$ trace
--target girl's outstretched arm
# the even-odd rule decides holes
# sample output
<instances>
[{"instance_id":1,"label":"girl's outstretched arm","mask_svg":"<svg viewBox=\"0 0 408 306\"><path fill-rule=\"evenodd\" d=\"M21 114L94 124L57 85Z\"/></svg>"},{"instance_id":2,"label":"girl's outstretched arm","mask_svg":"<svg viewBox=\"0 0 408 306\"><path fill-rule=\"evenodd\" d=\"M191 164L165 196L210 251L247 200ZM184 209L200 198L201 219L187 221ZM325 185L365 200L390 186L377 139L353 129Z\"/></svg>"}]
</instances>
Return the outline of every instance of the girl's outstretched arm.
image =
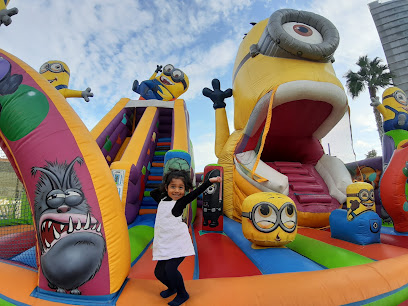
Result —
<instances>
[{"instance_id":1,"label":"girl's outstretched arm","mask_svg":"<svg viewBox=\"0 0 408 306\"><path fill-rule=\"evenodd\" d=\"M157 188L155 189L150 192L150 196L158 203L160 203L161 199L162 199L162 195L159 188Z\"/></svg>"},{"instance_id":2,"label":"girl's outstretched arm","mask_svg":"<svg viewBox=\"0 0 408 306\"><path fill-rule=\"evenodd\" d=\"M188 194L176 201L176 203L173 208L172 210L172 214L177 217L181 215L182 215L184 208L191 202L207 189L212 183L217 182L221 182L222 178L218 176L219 177L214 177L209 179L204 182L198 187Z\"/></svg>"}]
</instances>

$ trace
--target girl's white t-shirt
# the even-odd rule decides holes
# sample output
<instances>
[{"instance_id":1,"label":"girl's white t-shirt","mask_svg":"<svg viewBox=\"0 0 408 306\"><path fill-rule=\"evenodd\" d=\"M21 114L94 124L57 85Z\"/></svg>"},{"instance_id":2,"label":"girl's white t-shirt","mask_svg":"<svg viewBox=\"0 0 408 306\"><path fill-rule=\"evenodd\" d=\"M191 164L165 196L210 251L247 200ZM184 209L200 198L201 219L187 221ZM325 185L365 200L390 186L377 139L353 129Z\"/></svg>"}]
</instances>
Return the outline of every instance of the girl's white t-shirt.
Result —
<instances>
[{"instance_id":1,"label":"girl's white t-shirt","mask_svg":"<svg viewBox=\"0 0 408 306\"><path fill-rule=\"evenodd\" d=\"M175 200L167 201L161 200L158 206L154 229L153 252L153 260L164 260L195 255L194 247L190 235L187 224L182 221L182 216L175 217L172 213L172 210L176 202Z\"/></svg>"}]
</instances>

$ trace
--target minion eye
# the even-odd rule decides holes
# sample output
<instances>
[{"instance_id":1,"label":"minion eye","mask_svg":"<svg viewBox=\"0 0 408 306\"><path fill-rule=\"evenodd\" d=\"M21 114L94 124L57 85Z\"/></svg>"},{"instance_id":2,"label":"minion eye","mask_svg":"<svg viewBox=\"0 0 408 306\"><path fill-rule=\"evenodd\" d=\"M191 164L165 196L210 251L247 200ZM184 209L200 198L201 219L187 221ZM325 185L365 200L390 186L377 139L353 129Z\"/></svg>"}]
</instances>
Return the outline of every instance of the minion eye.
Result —
<instances>
[{"instance_id":1,"label":"minion eye","mask_svg":"<svg viewBox=\"0 0 408 306\"><path fill-rule=\"evenodd\" d=\"M260 203L256 208L254 212L253 219L254 217L253 221L256 223L259 230L269 230L275 227L275 225L277 221L277 213L275 209L274 210L275 207L270 204L266 203Z\"/></svg>"},{"instance_id":2,"label":"minion eye","mask_svg":"<svg viewBox=\"0 0 408 306\"><path fill-rule=\"evenodd\" d=\"M288 203L281 212L281 216L280 216L283 227L283 229L288 231L292 231L295 229L297 222L297 217L296 210L293 204L289 203Z\"/></svg>"},{"instance_id":3,"label":"minion eye","mask_svg":"<svg viewBox=\"0 0 408 306\"><path fill-rule=\"evenodd\" d=\"M314 27L307 25L303 23L291 22L286 23L282 24L283 29L292 37L303 42L311 44L319 44L323 42L323 38L322 36Z\"/></svg>"},{"instance_id":4,"label":"minion eye","mask_svg":"<svg viewBox=\"0 0 408 306\"><path fill-rule=\"evenodd\" d=\"M361 200L367 200L369 199L369 195L368 191L364 190L363 190L360 195L361 196Z\"/></svg>"},{"instance_id":5,"label":"minion eye","mask_svg":"<svg viewBox=\"0 0 408 306\"><path fill-rule=\"evenodd\" d=\"M46 72L48 69L48 64L43 64L40 68L40 72L41 74Z\"/></svg>"},{"instance_id":6,"label":"minion eye","mask_svg":"<svg viewBox=\"0 0 408 306\"><path fill-rule=\"evenodd\" d=\"M169 73L175 68L170 64L168 64L164 67L163 71L167 73Z\"/></svg>"},{"instance_id":7,"label":"minion eye","mask_svg":"<svg viewBox=\"0 0 408 306\"><path fill-rule=\"evenodd\" d=\"M180 78L182 74L183 73L179 70L177 69L173 71L172 76L176 78Z\"/></svg>"},{"instance_id":8,"label":"minion eye","mask_svg":"<svg viewBox=\"0 0 408 306\"><path fill-rule=\"evenodd\" d=\"M62 70L62 65L58 63L54 63L53 65L52 63L50 67L51 71L56 72L61 72Z\"/></svg>"},{"instance_id":9,"label":"minion eye","mask_svg":"<svg viewBox=\"0 0 408 306\"><path fill-rule=\"evenodd\" d=\"M395 93L395 97L396 101L402 104L406 105L407 101L407 98L404 93L400 91L396 91Z\"/></svg>"}]
</instances>

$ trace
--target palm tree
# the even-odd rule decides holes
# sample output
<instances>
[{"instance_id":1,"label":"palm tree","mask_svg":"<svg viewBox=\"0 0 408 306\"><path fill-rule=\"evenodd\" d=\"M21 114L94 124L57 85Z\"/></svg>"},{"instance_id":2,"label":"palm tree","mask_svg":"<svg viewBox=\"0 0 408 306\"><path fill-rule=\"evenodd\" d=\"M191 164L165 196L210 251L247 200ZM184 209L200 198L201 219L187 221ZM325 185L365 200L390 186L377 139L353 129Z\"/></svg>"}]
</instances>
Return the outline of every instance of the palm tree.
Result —
<instances>
[{"instance_id":1,"label":"palm tree","mask_svg":"<svg viewBox=\"0 0 408 306\"><path fill-rule=\"evenodd\" d=\"M373 60L369 59L367 55L359 57L357 64L360 68L358 72L354 72L350 70L345 74L347 88L353 99L359 96L359 94L368 88L370 98L377 98L377 91L379 87L383 88L393 84L392 75L389 69L388 65L381 64L382 60L376 56ZM381 114L374 106L373 108L374 113L381 144L384 133Z\"/></svg>"}]
</instances>

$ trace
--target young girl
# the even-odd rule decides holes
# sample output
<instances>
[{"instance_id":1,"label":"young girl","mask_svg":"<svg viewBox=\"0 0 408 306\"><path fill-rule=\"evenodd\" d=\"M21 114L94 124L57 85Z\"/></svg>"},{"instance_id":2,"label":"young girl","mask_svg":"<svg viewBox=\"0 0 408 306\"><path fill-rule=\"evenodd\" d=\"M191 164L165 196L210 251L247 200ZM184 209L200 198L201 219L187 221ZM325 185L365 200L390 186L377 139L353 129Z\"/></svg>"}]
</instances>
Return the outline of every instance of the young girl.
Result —
<instances>
[{"instance_id":1,"label":"young girl","mask_svg":"<svg viewBox=\"0 0 408 306\"><path fill-rule=\"evenodd\" d=\"M183 279L178 267L186 256L196 255L194 249L189 232L187 224L182 221L182 214L185 207L207 189L211 184L222 180L220 176L211 178L202 183L199 187L186 195L185 192L192 189L192 184L189 172L178 170L169 171L164 177L160 188L151 191L150 195L155 201L159 203L157 211L154 230L153 251L153 259L158 261L154 272L156 277L169 288L159 293L164 299L176 293L176 298L167 304L174 306L178 306L188 300L189 296L185 288Z\"/></svg>"}]
</instances>

